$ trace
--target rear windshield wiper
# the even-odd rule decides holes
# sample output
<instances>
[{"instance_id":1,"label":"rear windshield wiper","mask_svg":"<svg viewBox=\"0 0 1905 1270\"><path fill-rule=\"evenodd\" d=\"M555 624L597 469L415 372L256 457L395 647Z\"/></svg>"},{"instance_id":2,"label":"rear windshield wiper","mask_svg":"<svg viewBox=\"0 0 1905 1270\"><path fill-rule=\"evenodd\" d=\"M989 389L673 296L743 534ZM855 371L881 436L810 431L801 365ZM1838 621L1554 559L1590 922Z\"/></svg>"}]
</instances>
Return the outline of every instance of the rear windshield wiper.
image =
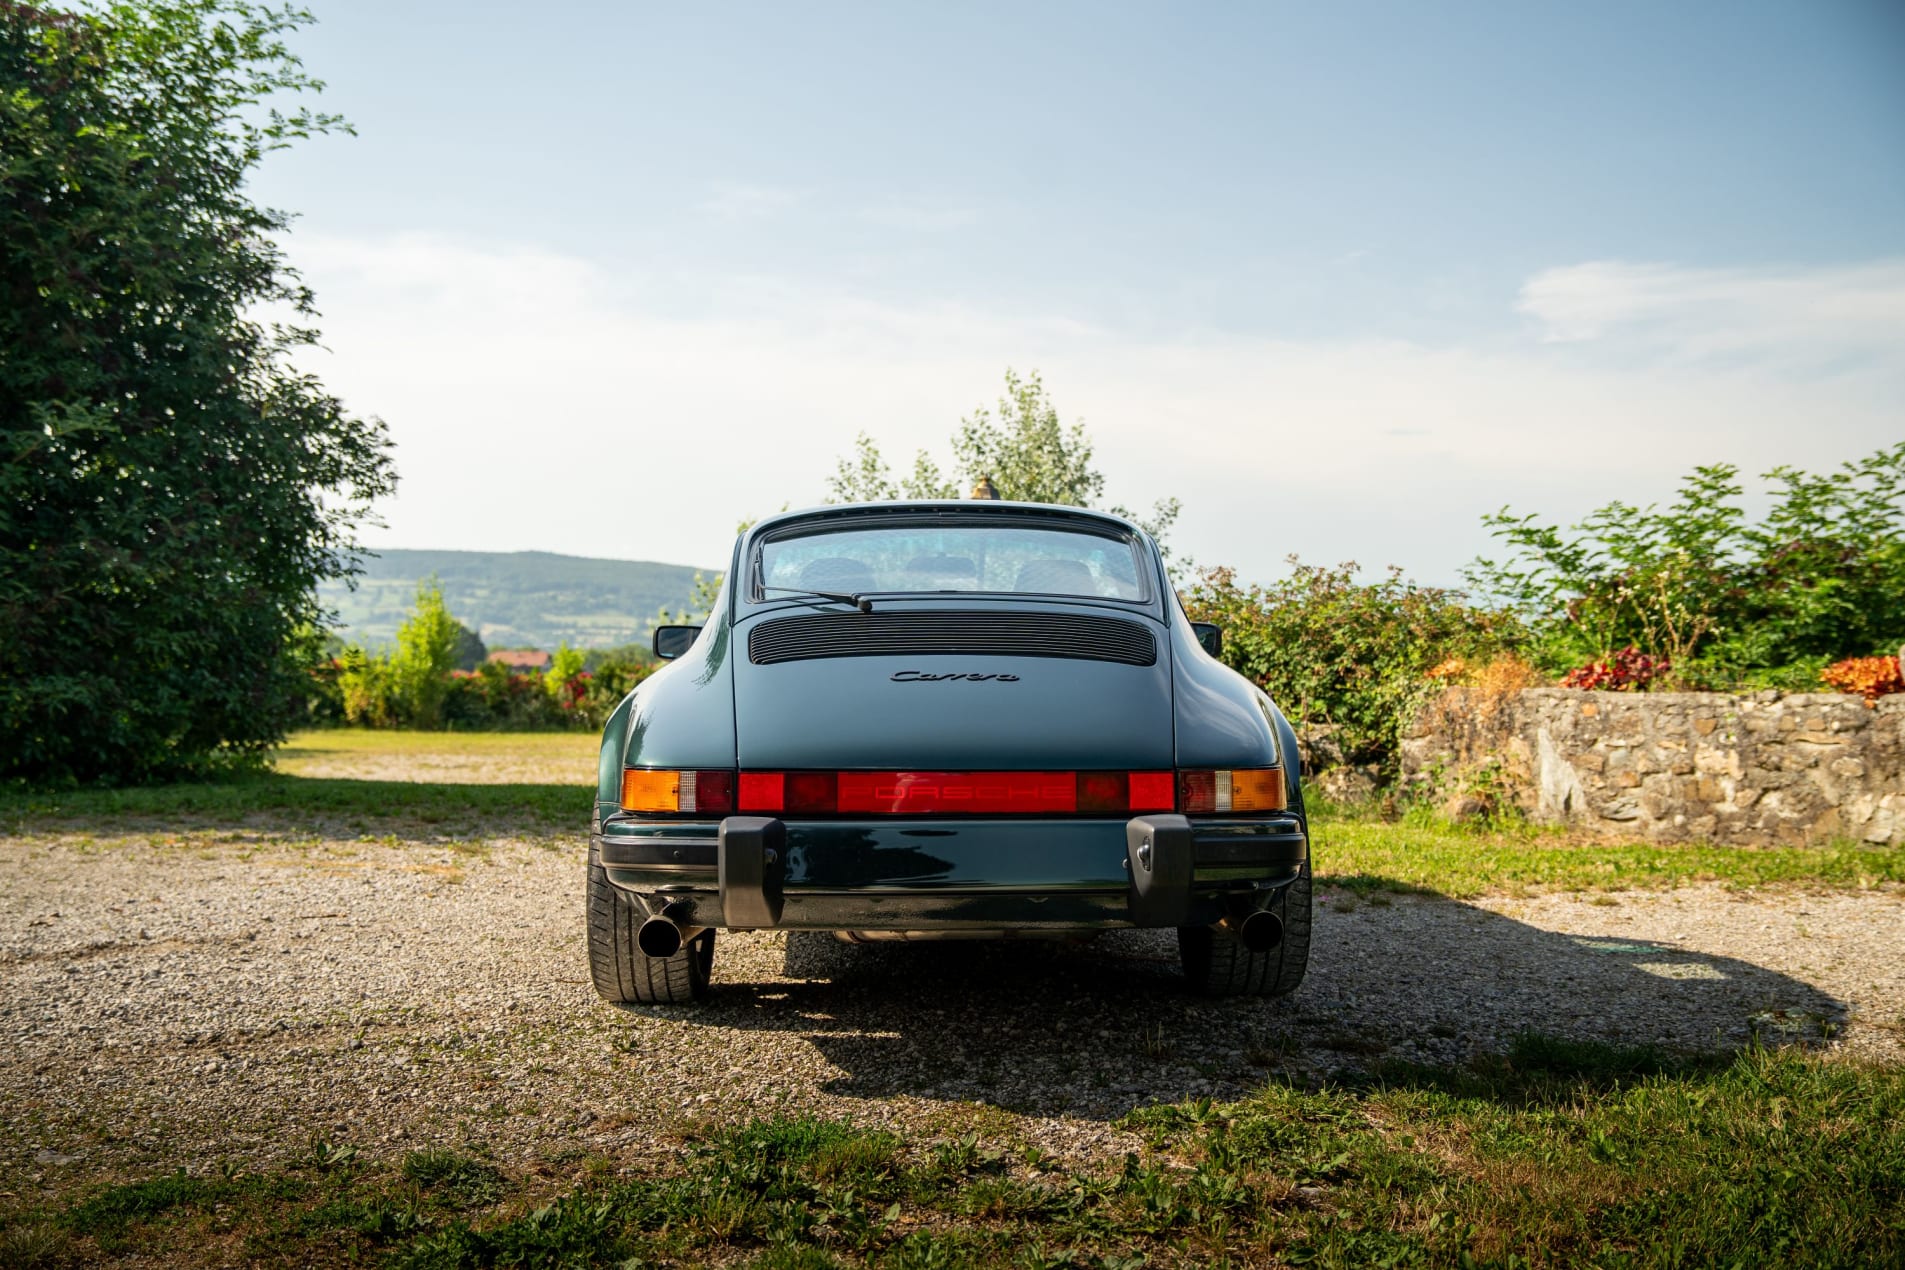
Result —
<instances>
[{"instance_id":1,"label":"rear windshield wiper","mask_svg":"<svg viewBox=\"0 0 1905 1270\"><path fill-rule=\"evenodd\" d=\"M791 588L765 585L759 588L763 592L775 592L798 596L807 596L851 605L866 613L874 612L871 599L861 594L822 590Z\"/></svg>"}]
</instances>

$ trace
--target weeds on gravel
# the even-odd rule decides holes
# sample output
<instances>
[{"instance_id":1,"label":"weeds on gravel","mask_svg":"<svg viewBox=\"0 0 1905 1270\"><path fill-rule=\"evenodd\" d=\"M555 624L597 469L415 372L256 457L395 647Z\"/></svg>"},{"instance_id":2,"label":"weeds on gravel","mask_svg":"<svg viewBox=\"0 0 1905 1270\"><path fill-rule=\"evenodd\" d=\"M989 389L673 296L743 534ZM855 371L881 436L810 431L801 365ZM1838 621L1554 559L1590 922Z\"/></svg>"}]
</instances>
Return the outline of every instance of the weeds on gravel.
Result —
<instances>
[{"instance_id":1,"label":"weeds on gravel","mask_svg":"<svg viewBox=\"0 0 1905 1270\"><path fill-rule=\"evenodd\" d=\"M403 1158L401 1174L424 1190L437 1192L454 1208L467 1208L486 1205L501 1197L506 1188L503 1176L493 1165L454 1151L432 1149L411 1152Z\"/></svg>"},{"instance_id":2,"label":"weeds on gravel","mask_svg":"<svg viewBox=\"0 0 1905 1270\"><path fill-rule=\"evenodd\" d=\"M701 1132L685 1141L679 1166L655 1177L553 1184L533 1177L512 1181L470 1155L416 1151L393 1163L306 1164L268 1177L172 1178L108 1190L61 1208L0 1216L0 1249L46 1248L41 1264L115 1256L135 1246L143 1258L188 1260L222 1234L245 1257L318 1265L376 1262L417 1270L501 1266L729 1264L771 1268L949 1266L1085 1267L1238 1263L1520 1265L1737 1263L1851 1267L1905 1261L1905 1072L1764 1049L1712 1061L1530 1035L1503 1055L1458 1068L1386 1066L1354 1084L1315 1090L1275 1083L1234 1104L1201 1100L1137 1110L1123 1120L1144 1146L1111 1167L1074 1169L970 1135L933 1145L820 1119L775 1119Z\"/></svg>"}]
</instances>

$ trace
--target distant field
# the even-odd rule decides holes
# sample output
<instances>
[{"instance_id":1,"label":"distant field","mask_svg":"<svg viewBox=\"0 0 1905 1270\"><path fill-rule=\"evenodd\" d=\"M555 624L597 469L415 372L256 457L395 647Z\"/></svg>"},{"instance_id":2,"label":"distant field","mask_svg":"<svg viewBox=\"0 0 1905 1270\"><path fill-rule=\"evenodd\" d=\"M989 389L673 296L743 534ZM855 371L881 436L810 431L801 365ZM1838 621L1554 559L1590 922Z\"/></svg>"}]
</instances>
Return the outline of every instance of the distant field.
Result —
<instances>
[{"instance_id":1,"label":"distant field","mask_svg":"<svg viewBox=\"0 0 1905 1270\"><path fill-rule=\"evenodd\" d=\"M339 615L338 630L348 639L371 644L390 642L413 603L418 582L433 575L440 581L450 611L493 647L522 645L553 649L562 641L579 648L607 647L643 639L660 607L680 608L692 594L696 568L652 562L577 557L541 552L503 553L388 549L368 558L354 589L332 582L319 587L320 601Z\"/></svg>"},{"instance_id":2,"label":"distant field","mask_svg":"<svg viewBox=\"0 0 1905 1270\"><path fill-rule=\"evenodd\" d=\"M593 731L569 733L479 733L407 732L336 729L296 733L276 755L273 767L284 775L303 778L454 784L571 784L593 788L600 737Z\"/></svg>"}]
</instances>

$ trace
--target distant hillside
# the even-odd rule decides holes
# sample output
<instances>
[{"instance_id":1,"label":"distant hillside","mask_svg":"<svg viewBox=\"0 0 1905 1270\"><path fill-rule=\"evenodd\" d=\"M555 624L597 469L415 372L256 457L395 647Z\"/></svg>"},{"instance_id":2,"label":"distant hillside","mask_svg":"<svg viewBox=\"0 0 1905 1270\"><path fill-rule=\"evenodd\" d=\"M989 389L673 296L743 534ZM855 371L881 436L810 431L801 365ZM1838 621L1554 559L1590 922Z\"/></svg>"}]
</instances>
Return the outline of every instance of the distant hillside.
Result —
<instances>
[{"instance_id":1,"label":"distant hillside","mask_svg":"<svg viewBox=\"0 0 1905 1270\"><path fill-rule=\"evenodd\" d=\"M505 553L390 549L368 557L354 591L337 582L320 587L320 601L339 615L338 630L346 639L372 645L394 641L396 631L413 604L418 582L434 573L440 580L449 610L493 647L523 645L552 649L564 641L577 648L605 647L644 639L659 607L681 608L692 594L695 568L650 562L575 557L542 552Z\"/></svg>"}]
</instances>

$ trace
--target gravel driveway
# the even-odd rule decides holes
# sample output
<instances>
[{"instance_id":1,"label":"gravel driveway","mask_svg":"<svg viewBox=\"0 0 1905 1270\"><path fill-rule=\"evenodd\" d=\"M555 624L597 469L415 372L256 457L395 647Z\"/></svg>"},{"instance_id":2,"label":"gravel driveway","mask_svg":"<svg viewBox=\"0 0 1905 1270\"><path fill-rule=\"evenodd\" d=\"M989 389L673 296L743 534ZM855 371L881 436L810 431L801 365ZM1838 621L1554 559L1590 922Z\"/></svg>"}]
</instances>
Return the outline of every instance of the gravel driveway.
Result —
<instances>
[{"instance_id":1,"label":"gravel driveway","mask_svg":"<svg viewBox=\"0 0 1905 1270\"><path fill-rule=\"evenodd\" d=\"M801 1110L932 1134L983 1133L1034 1142L1060 1157L1117 1156L1134 1144L1109 1121L1145 1100L1236 1096L1274 1072L1311 1080L1382 1057L1444 1062L1503 1045L1519 1030L1706 1049L1796 1037L1895 1060L1905 1055L1905 896L1896 891L1733 893L1714 887L1600 897L1353 903L1322 886L1310 980L1289 1002L1197 1001L1180 994L1171 936L1128 932L1085 944L841 946L824 937L763 933L719 936L716 998L701 1008L620 1010L600 1003L587 985L581 923L582 846L505 841L482 847L314 839L261 830L183 836L31 836L0 839L0 1030L0 1168L19 1201L86 1181L303 1155L320 1139L382 1154L424 1145L473 1146L518 1169L557 1171L599 1155L624 1166L673 1152L684 1121Z\"/></svg>"}]
</instances>

